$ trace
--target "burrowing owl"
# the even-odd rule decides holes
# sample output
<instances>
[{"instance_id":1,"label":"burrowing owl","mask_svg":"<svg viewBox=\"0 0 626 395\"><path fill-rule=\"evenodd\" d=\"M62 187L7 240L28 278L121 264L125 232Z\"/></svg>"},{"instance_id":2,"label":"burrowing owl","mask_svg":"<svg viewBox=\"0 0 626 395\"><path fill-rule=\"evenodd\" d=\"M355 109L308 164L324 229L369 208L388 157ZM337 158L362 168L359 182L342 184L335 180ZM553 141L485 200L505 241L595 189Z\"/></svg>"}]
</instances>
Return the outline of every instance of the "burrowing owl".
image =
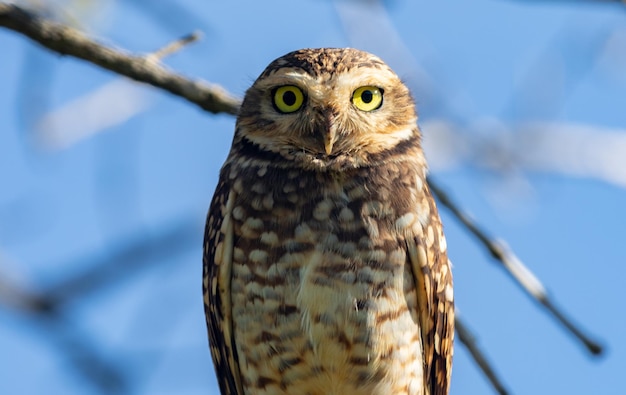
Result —
<instances>
[{"instance_id":1,"label":"burrowing owl","mask_svg":"<svg viewBox=\"0 0 626 395\"><path fill-rule=\"evenodd\" d=\"M204 299L211 350L222 394L369 394L447 394L450 382L454 317L452 280L440 218L425 179L427 167L421 146L414 105L408 89L384 62L370 54L352 49L299 49L272 62L247 92L238 117L231 151L223 167L207 220L204 249Z\"/></svg>"}]
</instances>

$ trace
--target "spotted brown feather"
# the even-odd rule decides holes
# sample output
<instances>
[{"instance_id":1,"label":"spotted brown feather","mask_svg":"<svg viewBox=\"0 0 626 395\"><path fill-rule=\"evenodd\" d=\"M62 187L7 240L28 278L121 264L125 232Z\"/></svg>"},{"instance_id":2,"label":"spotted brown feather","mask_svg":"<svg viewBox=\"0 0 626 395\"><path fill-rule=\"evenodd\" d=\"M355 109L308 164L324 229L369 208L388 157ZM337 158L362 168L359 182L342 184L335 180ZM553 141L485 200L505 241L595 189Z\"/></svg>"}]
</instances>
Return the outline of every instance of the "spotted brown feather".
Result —
<instances>
[{"instance_id":1,"label":"spotted brown feather","mask_svg":"<svg viewBox=\"0 0 626 395\"><path fill-rule=\"evenodd\" d=\"M407 242L410 263L418 286L418 297L420 308L420 317L425 361L424 369L428 384L429 395L446 395L449 391L452 366L454 331L454 303L452 287L452 276L450 270L451 266L446 253L445 241L440 220L436 216L431 218L430 228L433 229L433 239L416 238ZM424 190L429 199L430 209L436 211L433 199L425 183Z\"/></svg>"},{"instance_id":2,"label":"spotted brown feather","mask_svg":"<svg viewBox=\"0 0 626 395\"><path fill-rule=\"evenodd\" d=\"M232 336L225 336L225 334L232 333L231 306L220 294L220 288L226 285L219 281L221 270L230 270L230 262L221 262L216 259L217 248L221 245L223 250L225 240L228 236L222 229L225 219L229 218L230 214L227 210L227 202L231 191L227 182L220 182L216 189L208 214L205 230L203 261L203 285L204 307L207 324L210 348L221 393L225 395L235 395L244 394L241 390L241 380L239 376L238 359Z\"/></svg>"}]
</instances>

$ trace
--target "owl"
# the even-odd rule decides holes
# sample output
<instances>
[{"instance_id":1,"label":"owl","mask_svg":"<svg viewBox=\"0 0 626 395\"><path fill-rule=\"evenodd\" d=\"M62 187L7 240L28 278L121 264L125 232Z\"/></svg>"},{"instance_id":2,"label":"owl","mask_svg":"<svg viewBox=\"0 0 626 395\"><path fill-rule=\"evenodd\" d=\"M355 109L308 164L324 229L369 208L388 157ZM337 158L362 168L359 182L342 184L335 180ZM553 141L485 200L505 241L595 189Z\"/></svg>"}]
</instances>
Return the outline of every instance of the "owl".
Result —
<instances>
[{"instance_id":1,"label":"owl","mask_svg":"<svg viewBox=\"0 0 626 395\"><path fill-rule=\"evenodd\" d=\"M237 121L231 150L223 166L207 218L203 256L203 295L211 351L221 394L400 395L448 395L453 348L454 316L452 279L441 222L426 181L427 170L415 108L409 90L379 57L354 49L322 48L293 51L271 62L246 93Z\"/></svg>"}]
</instances>

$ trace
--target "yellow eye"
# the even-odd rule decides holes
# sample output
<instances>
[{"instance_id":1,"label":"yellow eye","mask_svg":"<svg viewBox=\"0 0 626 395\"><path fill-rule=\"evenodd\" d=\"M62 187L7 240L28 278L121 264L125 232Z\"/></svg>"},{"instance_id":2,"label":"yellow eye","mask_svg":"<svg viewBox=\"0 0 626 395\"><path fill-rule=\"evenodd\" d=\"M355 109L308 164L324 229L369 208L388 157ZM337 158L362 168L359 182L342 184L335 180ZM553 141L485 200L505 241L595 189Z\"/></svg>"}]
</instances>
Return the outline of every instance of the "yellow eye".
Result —
<instances>
[{"instance_id":1,"label":"yellow eye","mask_svg":"<svg viewBox=\"0 0 626 395\"><path fill-rule=\"evenodd\" d=\"M295 86L289 85L285 85L287 86L282 86L275 89L273 95L273 103L275 107L279 112L284 113L292 113L298 110L302 107L304 100L304 95L301 89Z\"/></svg>"},{"instance_id":2,"label":"yellow eye","mask_svg":"<svg viewBox=\"0 0 626 395\"><path fill-rule=\"evenodd\" d=\"M353 104L360 110L368 112L372 111L379 108L382 104L383 98L383 90L373 86L363 86L356 89L353 94L352 99Z\"/></svg>"}]
</instances>

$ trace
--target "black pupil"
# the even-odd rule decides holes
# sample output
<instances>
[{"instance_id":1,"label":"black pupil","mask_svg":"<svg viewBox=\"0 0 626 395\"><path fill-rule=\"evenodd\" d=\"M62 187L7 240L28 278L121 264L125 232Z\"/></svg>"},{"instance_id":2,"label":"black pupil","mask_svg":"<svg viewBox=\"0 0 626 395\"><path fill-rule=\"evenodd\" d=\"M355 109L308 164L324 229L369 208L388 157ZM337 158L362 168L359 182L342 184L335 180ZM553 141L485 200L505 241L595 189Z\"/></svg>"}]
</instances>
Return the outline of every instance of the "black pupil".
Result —
<instances>
[{"instance_id":1,"label":"black pupil","mask_svg":"<svg viewBox=\"0 0 626 395\"><path fill-rule=\"evenodd\" d=\"M368 103L372 102L373 98L373 92L370 90L366 90L362 92L361 97L361 98L364 103Z\"/></svg>"},{"instance_id":2,"label":"black pupil","mask_svg":"<svg viewBox=\"0 0 626 395\"><path fill-rule=\"evenodd\" d=\"M296 102L296 96L294 92L292 91L286 91L283 95L283 97L282 98L284 103L288 106L293 106Z\"/></svg>"}]
</instances>

